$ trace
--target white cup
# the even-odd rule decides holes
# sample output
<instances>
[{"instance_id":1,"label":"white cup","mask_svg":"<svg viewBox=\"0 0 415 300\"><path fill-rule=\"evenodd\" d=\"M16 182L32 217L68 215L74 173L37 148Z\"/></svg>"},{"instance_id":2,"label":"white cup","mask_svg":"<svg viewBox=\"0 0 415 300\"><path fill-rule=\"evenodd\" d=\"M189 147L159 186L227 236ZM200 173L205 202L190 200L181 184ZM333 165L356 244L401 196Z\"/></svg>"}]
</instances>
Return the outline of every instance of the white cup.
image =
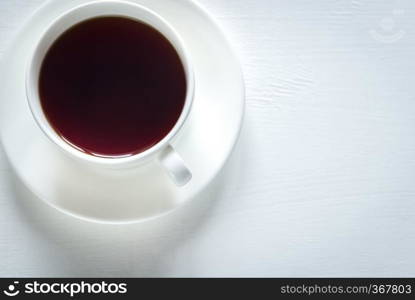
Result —
<instances>
[{"instance_id":1,"label":"white cup","mask_svg":"<svg viewBox=\"0 0 415 300\"><path fill-rule=\"evenodd\" d=\"M50 140L59 148L72 157L95 166L105 166L117 168L125 168L138 167L143 163L153 159L157 159L178 186L183 186L191 179L192 175L182 159L170 144L179 133L188 117L194 97L194 74L181 38L173 28L160 16L143 6L124 1L112 0L101 0L77 6L59 16L42 35L35 49L32 57L28 65L26 76L26 90L28 102L34 118L41 129ZM57 134L49 123L43 111L40 101L38 86L39 75L42 63L48 50L60 35L73 26L85 20L104 16L121 16L140 21L149 25L156 29L166 37L174 47L182 62L185 72L187 84L187 92L184 107L178 120L170 132L154 146L138 154L126 157L117 157L111 158L94 156L83 152L68 143Z\"/></svg>"}]
</instances>

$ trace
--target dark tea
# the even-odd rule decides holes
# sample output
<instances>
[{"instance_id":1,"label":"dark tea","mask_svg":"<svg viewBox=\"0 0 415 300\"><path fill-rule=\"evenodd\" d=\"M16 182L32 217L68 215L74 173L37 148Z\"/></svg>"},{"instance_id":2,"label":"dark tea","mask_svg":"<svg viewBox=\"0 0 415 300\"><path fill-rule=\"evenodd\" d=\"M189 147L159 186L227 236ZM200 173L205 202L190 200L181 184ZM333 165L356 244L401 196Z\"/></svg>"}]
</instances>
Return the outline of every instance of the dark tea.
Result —
<instances>
[{"instance_id":1,"label":"dark tea","mask_svg":"<svg viewBox=\"0 0 415 300\"><path fill-rule=\"evenodd\" d=\"M152 27L141 22L121 17L99 17L82 22L72 27L61 35L48 50L41 67L39 78L39 91L42 108L47 119L56 132L66 141L86 153L97 156L109 157L130 156L144 151L155 145L169 133L176 123L183 109L186 96L186 77L184 68L180 58L172 44L158 31Z\"/></svg>"}]
</instances>

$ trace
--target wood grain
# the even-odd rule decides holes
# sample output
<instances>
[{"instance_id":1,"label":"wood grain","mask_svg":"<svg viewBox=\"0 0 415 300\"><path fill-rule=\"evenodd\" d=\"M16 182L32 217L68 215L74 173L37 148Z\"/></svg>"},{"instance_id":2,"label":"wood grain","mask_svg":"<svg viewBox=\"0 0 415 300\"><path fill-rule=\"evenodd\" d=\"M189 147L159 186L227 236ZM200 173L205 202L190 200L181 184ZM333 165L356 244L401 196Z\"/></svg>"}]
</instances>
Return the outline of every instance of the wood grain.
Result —
<instances>
[{"instance_id":1,"label":"wood grain","mask_svg":"<svg viewBox=\"0 0 415 300\"><path fill-rule=\"evenodd\" d=\"M220 178L196 201L166 218L140 225L122 226L102 226L74 220L57 212L35 199L13 176L3 154L0 155L0 276L415 276L415 187L413 183L415 172L415 106L413 77L415 73L415 39L413 34L415 6L413 1L348 1L199 0L219 22L227 34L240 58L245 75L247 96L246 120L238 147ZM0 54L4 51L22 23L43 0L1 0L0 5Z\"/></svg>"}]
</instances>

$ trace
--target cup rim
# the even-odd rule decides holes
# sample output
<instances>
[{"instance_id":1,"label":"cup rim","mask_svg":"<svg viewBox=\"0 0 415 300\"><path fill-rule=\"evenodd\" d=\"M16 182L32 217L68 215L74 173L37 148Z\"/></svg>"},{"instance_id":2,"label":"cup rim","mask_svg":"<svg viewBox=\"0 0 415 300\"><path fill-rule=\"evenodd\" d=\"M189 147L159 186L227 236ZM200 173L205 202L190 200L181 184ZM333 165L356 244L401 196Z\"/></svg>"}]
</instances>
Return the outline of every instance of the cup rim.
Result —
<instances>
[{"instance_id":1,"label":"cup rim","mask_svg":"<svg viewBox=\"0 0 415 300\"><path fill-rule=\"evenodd\" d=\"M42 34L33 51L26 69L26 96L29 106L31 112L35 121L46 136L63 151L80 160L97 164L113 166L127 164L142 161L156 154L169 145L172 140L176 137L189 115L192 106L194 95L194 72L190 62L188 53L182 39L175 29L160 15L144 6L138 4L120 0L98 0L82 4L64 12L53 20ZM40 66L48 50L58 37L75 25L90 19L104 16L116 16L130 18L144 23L156 29L169 41L176 51L179 56L186 75L186 93L185 102L181 113L174 126L169 133L154 145L144 151L128 156L101 156L95 156L82 151L67 141L56 132L48 121L40 104L40 97L38 91L34 92L33 81L33 72L38 54L41 48L45 43L49 43L46 53L40 57ZM164 31L139 17L134 16L134 13L123 14L117 13L100 13L91 15L74 22L59 32L59 34L51 42L46 39L49 33L57 27L63 19L77 13L82 10L88 7L93 7L110 8L114 5L123 5L140 10L147 15L161 23L170 33L170 37ZM34 82L38 85L39 73L37 73ZM39 120L39 114L43 115L43 120ZM171 36L177 41L172 41Z\"/></svg>"}]
</instances>

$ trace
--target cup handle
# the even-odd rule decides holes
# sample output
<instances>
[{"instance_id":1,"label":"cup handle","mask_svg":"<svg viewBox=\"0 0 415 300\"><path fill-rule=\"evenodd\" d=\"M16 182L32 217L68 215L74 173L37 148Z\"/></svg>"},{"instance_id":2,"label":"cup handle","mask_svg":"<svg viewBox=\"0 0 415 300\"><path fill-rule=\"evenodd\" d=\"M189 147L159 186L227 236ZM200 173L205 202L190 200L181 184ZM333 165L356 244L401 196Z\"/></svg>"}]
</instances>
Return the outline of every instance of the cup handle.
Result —
<instances>
[{"instance_id":1,"label":"cup handle","mask_svg":"<svg viewBox=\"0 0 415 300\"><path fill-rule=\"evenodd\" d=\"M159 161L175 184L180 187L185 185L190 181L192 177L192 173L190 171L186 166L183 160L180 156L174 149L170 144L161 154L159 157Z\"/></svg>"}]
</instances>

